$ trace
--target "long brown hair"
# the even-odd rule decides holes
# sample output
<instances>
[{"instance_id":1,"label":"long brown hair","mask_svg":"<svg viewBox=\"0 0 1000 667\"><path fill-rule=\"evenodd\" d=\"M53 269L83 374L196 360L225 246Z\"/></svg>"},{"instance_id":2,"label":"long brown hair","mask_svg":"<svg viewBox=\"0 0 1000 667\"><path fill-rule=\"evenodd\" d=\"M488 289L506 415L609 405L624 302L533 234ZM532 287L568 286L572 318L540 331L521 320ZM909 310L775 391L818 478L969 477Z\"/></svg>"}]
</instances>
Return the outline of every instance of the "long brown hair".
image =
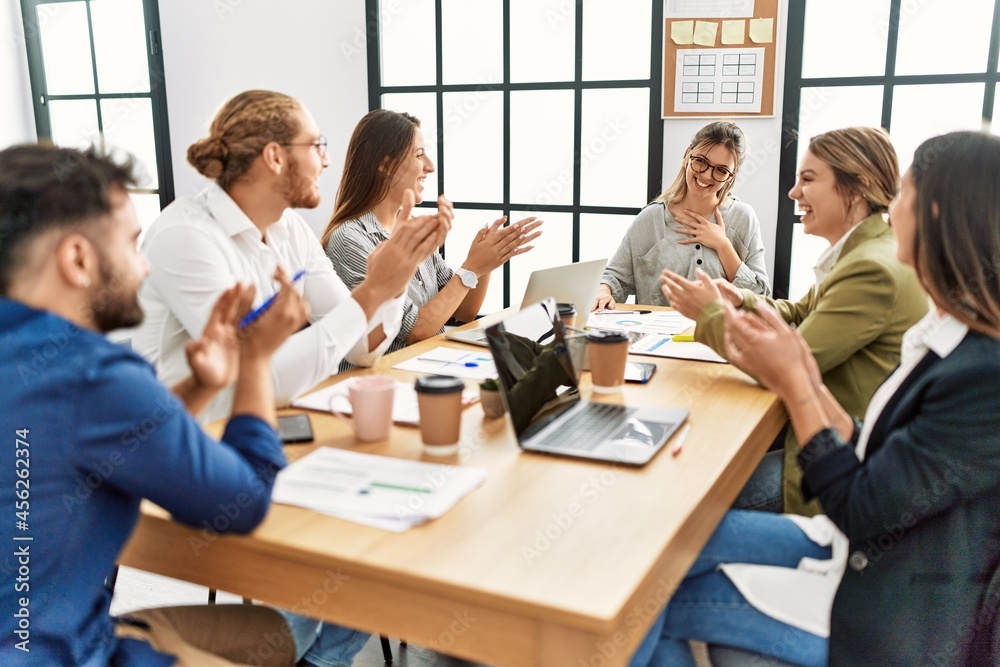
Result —
<instances>
[{"instance_id":1,"label":"long brown hair","mask_svg":"<svg viewBox=\"0 0 1000 667\"><path fill-rule=\"evenodd\" d=\"M916 225L913 254L918 276L938 306L971 328L1000 339L1000 190L997 186L997 176L1000 172L1000 137L966 130L939 136L923 142L916 150L910 173L916 189L915 212Z\"/></svg>"},{"instance_id":2,"label":"long brown hair","mask_svg":"<svg viewBox=\"0 0 1000 667\"><path fill-rule=\"evenodd\" d=\"M856 194L864 200L869 215L886 211L899 189L899 166L897 154L884 130L867 127L850 127L831 131L815 136L810 140L808 150L833 169L837 189L844 199L845 210L850 207L850 201Z\"/></svg>"},{"instance_id":3,"label":"long brown hair","mask_svg":"<svg viewBox=\"0 0 1000 667\"><path fill-rule=\"evenodd\" d=\"M358 123L349 142L342 176L332 217L320 240L325 248L335 228L346 221L360 217L387 196L393 177L405 158L421 121L409 114L387 110L374 110L365 115Z\"/></svg>"},{"instance_id":4,"label":"long brown hair","mask_svg":"<svg viewBox=\"0 0 1000 667\"><path fill-rule=\"evenodd\" d=\"M688 158L695 148L709 150L716 145L722 145L733 155L735 163L732 177L720 187L716 194L720 202L725 200L732 188L739 170L746 157L748 146L744 133L733 121L721 120L706 125L695 134L686 150L679 170L672 184L657 197L656 201L663 201L669 204L679 204L688 193L686 174Z\"/></svg>"},{"instance_id":5,"label":"long brown hair","mask_svg":"<svg viewBox=\"0 0 1000 667\"><path fill-rule=\"evenodd\" d=\"M225 190L244 174L269 142L287 143L292 141L301 129L293 113L302 108L298 101L285 94L264 90L250 90L239 94L225 102L216 115L210 127L209 136L192 144L187 151L187 159L201 174L213 180Z\"/></svg>"}]
</instances>

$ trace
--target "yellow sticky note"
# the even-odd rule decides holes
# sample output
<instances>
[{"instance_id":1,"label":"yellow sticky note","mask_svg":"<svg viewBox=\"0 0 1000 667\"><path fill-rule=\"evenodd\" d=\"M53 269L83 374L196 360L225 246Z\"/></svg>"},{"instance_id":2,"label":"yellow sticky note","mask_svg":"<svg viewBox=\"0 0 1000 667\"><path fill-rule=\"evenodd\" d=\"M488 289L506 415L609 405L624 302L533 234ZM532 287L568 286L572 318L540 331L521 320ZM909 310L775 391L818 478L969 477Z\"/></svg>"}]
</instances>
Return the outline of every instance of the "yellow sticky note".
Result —
<instances>
[{"instance_id":1,"label":"yellow sticky note","mask_svg":"<svg viewBox=\"0 0 1000 667\"><path fill-rule=\"evenodd\" d=\"M680 45L688 45L693 43L694 20L686 20L682 21L671 21L671 38L674 43Z\"/></svg>"},{"instance_id":2,"label":"yellow sticky note","mask_svg":"<svg viewBox=\"0 0 1000 667\"><path fill-rule=\"evenodd\" d=\"M724 20L722 23L722 33L721 40L723 45L742 45L745 41L745 36L746 20Z\"/></svg>"},{"instance_id":3,"label":"yellow sticky note","mask_svg":"<svg viewBox=\"0 0 1000 667\"><path fill-rule=\"evenodd\" d=\"M773 18L764 18L760 19L750 19L749 36L752 42L760 44L771 43L773 40Z\"/></svg>"},{"instance_id":4,"label":"yellow sticky note","mask_svg":"<svg viewBox=\"0 0 1000 667\"><path fill-rule=\"evenodd\" d=\"M715 45L718 28L718 22L700 21L696 21L694 32L694 43L703 46L713 46Z\"/></svg>"}]
</instances>

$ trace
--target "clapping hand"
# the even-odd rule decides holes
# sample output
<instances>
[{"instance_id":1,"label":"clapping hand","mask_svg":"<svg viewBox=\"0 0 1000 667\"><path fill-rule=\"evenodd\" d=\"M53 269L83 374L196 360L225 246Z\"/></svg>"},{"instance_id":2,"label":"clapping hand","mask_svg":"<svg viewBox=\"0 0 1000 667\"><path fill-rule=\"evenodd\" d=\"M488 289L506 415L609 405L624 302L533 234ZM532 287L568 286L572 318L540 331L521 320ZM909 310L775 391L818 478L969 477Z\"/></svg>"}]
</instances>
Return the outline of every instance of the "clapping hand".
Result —
<instances>
[{"instance_id":1,"label":"clapping hand","mask_svg":"<svg viewBox=\"0 0 1000 667\"><path fill-rule=\"evenodd\" d=\"M419 264L423 261L442 244L450 228L454 213L452 203L442 194L438 199L438 208L435 214L425 216L411 217L415 202L415 194L408 189L404 194L402 207L390 238L376 247L367 259L367 278L365 282L386 292L384 301L402 294L416 271Z\"/></svg>"},{"instance_id":2,"label":"clapping hand","mask_svg":"<svg viewBox=\"0 0 1000 667\"><path fill-rule=\"evenodd\" d=\"M280 284L279 290L270 306L252 323L240 329L238 335L243 342L242 353L269 358L284 343L287 338L301 329L309 318L309 305L296 289L280 265L274 275L274 280Z\"/></svg>"},{"instance_id":3,"label":"clapping hand","mask_svg":"<svg viewBox=\"0 0 1000 667\"><path fill-rule=\"evenodd\" d=\"M477 233L471 245L467 258L462 266L480 277L491 272L515 256L530 251L534 246L528 245L542 234L541 230L536 231L544 222L533 216L523 219L506 227L502 226L507 219L505 215Z\"/></svg>"},{"instance_id":4,"label":"clapping hand","mask_svg":"<svg viewBox=\"0 0 1000 667\"><path fill-rule=\"evenodd\" d=\"M788 325L775 310L766 304L759 304L756 314L736 309L725 300L723 304L726 328L725 339L726 354L729 361L745 372L754 376L765 386L784 399L795 382L803 379L813 386L818 386L822 381L819 368L811 352L799 333Z\"/></svg>"},{"instance_id":5,"label":"clapping hand","mask_svg":"<svg viewBox=\"0 0 1000 667\"><path fill-rule=\"evenodd\" d=\"M689 319L696 319L701 311L708 303L721 298L721 294L718 286L703 270L696 269L697 281L691 281L668 269L664 269L660 278L661 290L673 308Z\"/></svg>"},{"instance_id":6,"label":"clapping hand","mask_svg":"<svg viewBox=\"0 0 1000 667\"><path fill-rule=\"evenodd\" d=\"M239 371L240 344L239 339L239 322L243 315L248 312L252 303L255 289L252 285L246 286L236 284L221 295L215 304L200 338L188 342L185 347L186 356L194 381L200 388L217 391L229 386L235 381Z\"/></svg>"}]
</instances>

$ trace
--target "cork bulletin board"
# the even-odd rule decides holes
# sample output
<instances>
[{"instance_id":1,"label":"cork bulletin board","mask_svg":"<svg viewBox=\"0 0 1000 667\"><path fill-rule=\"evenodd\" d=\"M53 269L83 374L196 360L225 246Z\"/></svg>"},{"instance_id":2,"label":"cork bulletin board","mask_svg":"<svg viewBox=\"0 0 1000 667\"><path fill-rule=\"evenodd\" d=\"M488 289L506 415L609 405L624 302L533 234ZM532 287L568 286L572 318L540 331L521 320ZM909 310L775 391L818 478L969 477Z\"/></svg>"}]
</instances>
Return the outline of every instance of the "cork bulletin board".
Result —
<instances>
[{"instance_id":1,"label":"cork bulletin board","mask_svg":"<svg viewBox=\"0 0 1000 667\"><path fill-rule=\"evenodd\" d=\"M776 43L778 37L778 0L664 0L662 117L707 117L774 116L774 103Z\"/></svg>"}]
</instances>

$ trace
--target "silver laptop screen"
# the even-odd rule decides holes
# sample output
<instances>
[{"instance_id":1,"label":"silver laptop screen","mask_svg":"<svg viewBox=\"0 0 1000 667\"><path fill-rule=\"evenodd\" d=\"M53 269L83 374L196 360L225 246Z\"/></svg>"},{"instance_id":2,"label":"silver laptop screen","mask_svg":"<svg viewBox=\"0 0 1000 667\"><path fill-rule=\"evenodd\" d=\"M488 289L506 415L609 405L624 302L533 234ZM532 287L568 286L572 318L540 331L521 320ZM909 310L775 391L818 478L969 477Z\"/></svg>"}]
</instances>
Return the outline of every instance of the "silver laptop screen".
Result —
<instances>
[{"instance_id":1,"label":"silver laptop screen","mask_svg":"<svg viewBox=\"0 0 1000 667\"><path fill-rule=\"evenodd\" d=\"M500 388L506 402L518 439L522 440L538 430L579 400L574 369L554 300L550 298L529 306L486 329L487 339L499 377Z\"/></svg>"}]
</instances>

